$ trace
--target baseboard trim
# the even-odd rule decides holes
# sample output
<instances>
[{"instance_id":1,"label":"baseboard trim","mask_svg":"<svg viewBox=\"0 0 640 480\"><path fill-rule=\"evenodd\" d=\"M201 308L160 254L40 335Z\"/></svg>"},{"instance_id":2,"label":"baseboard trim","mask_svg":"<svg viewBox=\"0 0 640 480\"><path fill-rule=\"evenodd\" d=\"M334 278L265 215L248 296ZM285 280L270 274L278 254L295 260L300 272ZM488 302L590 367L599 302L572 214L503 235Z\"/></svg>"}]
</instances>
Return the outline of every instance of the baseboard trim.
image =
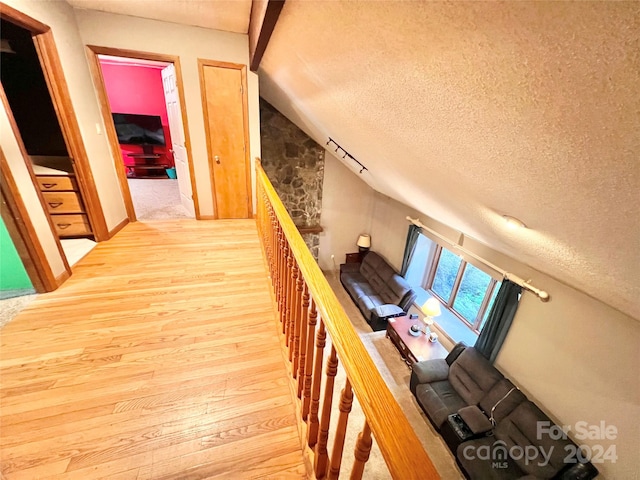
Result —
<instances>
[{"instance_id":1,"label":"baseboard trim","mask_svg":"<svg viewBox=\"0 0 640 480\"><path fill-rule=\"evenodd\" d=\"M71 275L71 271L69 270L65 270L64 272L59 275L55 278L56 288L56 289L60 287L65 281L69 279Z\"/></svg>"},{"instance_id":2,"label":"baseboard trim","mask_svg":"<svg viewBox=\"0 0 640 480\"><path fill-rule=\"evenodd\" d=\"M110 239L114 236L121 230L129 223L129 218L125 218L125 219L118 224L118 225L108 232L108 238Z\"/></svg>"},{"instance_id":3,"label":"baseboard trim","mask_svg":"<svg viewBox=\"0 0 640 480\"><path fill-rule=\"evenodd\" d=\"M217 218L213 215L202 215L197 219L200 220L214 220Z\"/></svg>"}]
</instances>

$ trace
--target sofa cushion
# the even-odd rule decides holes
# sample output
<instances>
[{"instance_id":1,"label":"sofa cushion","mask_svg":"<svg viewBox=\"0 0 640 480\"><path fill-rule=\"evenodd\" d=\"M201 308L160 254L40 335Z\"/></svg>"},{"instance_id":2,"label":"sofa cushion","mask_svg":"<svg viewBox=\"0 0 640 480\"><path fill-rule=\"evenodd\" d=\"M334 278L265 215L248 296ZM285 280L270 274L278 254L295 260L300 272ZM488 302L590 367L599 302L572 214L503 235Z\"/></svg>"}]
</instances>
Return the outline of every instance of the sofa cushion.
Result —
<instances>
[{"instance_id":1,"label":"sofa cushion","mask_svg":"<svg viewBox=\"0 0 640 480\"><path fill-rule=\"evenodd\" d=\"M389 318L404 315L406 315L402 309L398 306L393 304L383 304L375 307L374 310L375 315L382 318L382 317Z\"/></svg>"},{"instance_id":2,"label":"sofa cushion","mask_svg":"<svg viewBox=\"0 0 640 480\"><path fill-rule=\"evenodd\" d=\"M482 411L475 405L472 405L461 408L458 413L464 422L474 434L489 432L493 428L492 424Z\"/></svg>"},{"instance_id":3,"label":"sofa cushion","mask_svg":"<svg viewBox=\"0 0 640 480\"><path fill-rule=\"evenodd\" d=\"M410 380L410 389L415 396L416 393L416 389L418 385L428 383L447 380L449 371L449 366L445 359L433 359L419 362L413 364Z\"/></svg>"},{"instance_id":4,"label":"sofa cushion","mask_svg":"<svg viewBox=\"0 0 640 480\"><path fill-rule=\"evenodd\" d=\"M531 452L528 460L526 456L514 460L522 471L543 478L551 478L565 466L564 460L570 451L566 448L573 443L567 439L554 439L546 432L538 435L538 422L549 422L549 426L555 424L536 405L527 400L521 403L494 428L495 438L503 442L508 451L518 447L525 450L535 448L538 452L537 458L531 459Z\"/></svg>"},{"instance_id":5,"label":"sofa cushion","mask_svg":"<svg viewBox=\"0 0 640 480\"><path fill-rule=\"evenodd\" d=\"M370 251L364 258L361 264L360 271L363 277L371 286L375 292L380 297L381 303L399 304L402 299L411 288L405 280L395 272L395 270L381 257L376 253Z\"/></svg>"},{"instance_id":6,"label":"sofa cushion","mask_svg":"<svg viewBox=\"0 0 640 480\"><path fill-rule=\"evenodd\" d=\"M494 385L503 378L502 374L494 367L489 362L489 361L476 350L471 347L464 350L453 363L450 367L449 381L458 393L465 401L467 405L477 405L490 389Z\"/></svg>"},{"instance_id":7,"label":"sofa cushion","mask_svg":"<svg viewBox=\"0 0 640 480\"><path fill-rule=\"evenodd\" d=\"M341 280L343 284L356 299L362 296L368 296L376 293L371 286L360 272L350 272L341 274Z\"/></svg>"},{"instance_id":8,"label":"sofa cushion","mask_svg":"<svg viewBox=\"0 0 640 480\"><path fill-rule=\"evenodd\" d=\"M491 411L495 405L493 412L494 423L498 423L511 412L521 403L527 399L525 395L518 389L514 386L512 382L505 378L497 382L479 402L479 406L489 418L493 415Z\"/></svg>"},{"instance_id":9,"label":"sofa cushion","mask_svg":"<svg viewBox=\"0 0 640 480\"><path fill-rule=\"evenodd\" d=\"M465 401L458 395L450 383L447 380L417 385L415 394L418 402L438 430L446 420L449 415L456 412L466 405Z\"/></svg>"}]
</instances>

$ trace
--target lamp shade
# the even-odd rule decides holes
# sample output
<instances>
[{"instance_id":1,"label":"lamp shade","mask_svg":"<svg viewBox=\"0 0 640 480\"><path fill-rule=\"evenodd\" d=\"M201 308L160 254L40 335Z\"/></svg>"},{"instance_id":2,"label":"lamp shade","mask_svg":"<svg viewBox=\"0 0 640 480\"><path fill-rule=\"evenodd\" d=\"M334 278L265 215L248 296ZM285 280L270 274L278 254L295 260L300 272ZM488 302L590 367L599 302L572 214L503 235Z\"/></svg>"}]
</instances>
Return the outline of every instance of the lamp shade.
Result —
<instances>
[{"instance_id":1,"label":"lamp shade","mask_svg":"<svg viewBox=\"0 0 640 480\"><path fill-rule=\"evenodd\" d=\"M365 248L370 248L371 246L371 242L370 235L366 234L361 234L358 239L356 244L358 247Z\"/></svg>"},{"instance_id":2,"label":"lamp shade","mask_svg":"<svg viewBox=\"0 0 640 480\"><path fill-rule=\"evenodd\" d=\"M436 298L430 297L421 307L422 311L429 317L435 317L441 314L440 302Z\"/></svg>"}]
</instances>

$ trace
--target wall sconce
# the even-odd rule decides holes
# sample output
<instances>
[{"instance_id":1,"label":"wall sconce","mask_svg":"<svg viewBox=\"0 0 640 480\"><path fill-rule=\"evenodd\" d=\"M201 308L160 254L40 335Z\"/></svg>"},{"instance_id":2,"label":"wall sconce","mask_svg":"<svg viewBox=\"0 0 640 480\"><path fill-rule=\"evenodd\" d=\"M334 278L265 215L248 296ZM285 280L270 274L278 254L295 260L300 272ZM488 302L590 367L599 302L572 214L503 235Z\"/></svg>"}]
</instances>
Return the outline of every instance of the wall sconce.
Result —
<instances>
[{"instance_id":1,"label":"wall sconce","mask_svg":"<svg viewBox=\"0 0 640 480\"><path fill-rule=\"evenodd\" d=\"M366 252L370 249L371 245L371 240L370 235L366 234L361 234L358 239L356 244L359 248L359 252L361 253L365 253Z\"/></svg>"},{"instance_id":2,"label":"wall sconce","mask_svg":"<svg viewBox=\"0 0 640 480\"><path fill-rule=\"evenodd\" d=\"M426 316L422 319L425 324L425 328L424 333L429 337L429 341L433 342L437 341L437 334L430 330L434 322L433 317L438 317L441 313L440 301L431 296L421 307L421 309Z\"/></svg>"}]
</instances>

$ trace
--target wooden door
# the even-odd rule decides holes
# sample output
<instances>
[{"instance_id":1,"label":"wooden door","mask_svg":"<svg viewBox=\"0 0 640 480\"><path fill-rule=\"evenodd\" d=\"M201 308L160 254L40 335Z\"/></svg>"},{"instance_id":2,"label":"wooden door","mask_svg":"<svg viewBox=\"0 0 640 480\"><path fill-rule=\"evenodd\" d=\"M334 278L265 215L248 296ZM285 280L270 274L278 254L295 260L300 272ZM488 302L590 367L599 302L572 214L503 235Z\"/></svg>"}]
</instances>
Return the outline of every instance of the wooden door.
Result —
<instances>
[{"instance_id":1,"label":"wooden door","mask_svg":"<svg viewBox=\"0 0 640 480\"><path fill-rule=\"evenodd\" d=\"M248 126L246 109L245 66L219 66L200 62L200 68L209 160L212 178L214 211L217 219L249 218L251 211L249 164L247 154L249 150L248 141Z\"/></svg>"},{"instance_id":2,"label":"wooden door","mask_svg":"<svg viewBox=\"0 0 640 480\"><path fill-rule=\"evenodd\" d=\"M189 168L187 151L185 143L184 125L183 124L179 97L177 87L175 68L173 63L162 70L163 87L172 143L171 150L173 155L176 171L179 189L181 203L191 216L195 216L194 202Z\"/></svg>"}]
</instances>

